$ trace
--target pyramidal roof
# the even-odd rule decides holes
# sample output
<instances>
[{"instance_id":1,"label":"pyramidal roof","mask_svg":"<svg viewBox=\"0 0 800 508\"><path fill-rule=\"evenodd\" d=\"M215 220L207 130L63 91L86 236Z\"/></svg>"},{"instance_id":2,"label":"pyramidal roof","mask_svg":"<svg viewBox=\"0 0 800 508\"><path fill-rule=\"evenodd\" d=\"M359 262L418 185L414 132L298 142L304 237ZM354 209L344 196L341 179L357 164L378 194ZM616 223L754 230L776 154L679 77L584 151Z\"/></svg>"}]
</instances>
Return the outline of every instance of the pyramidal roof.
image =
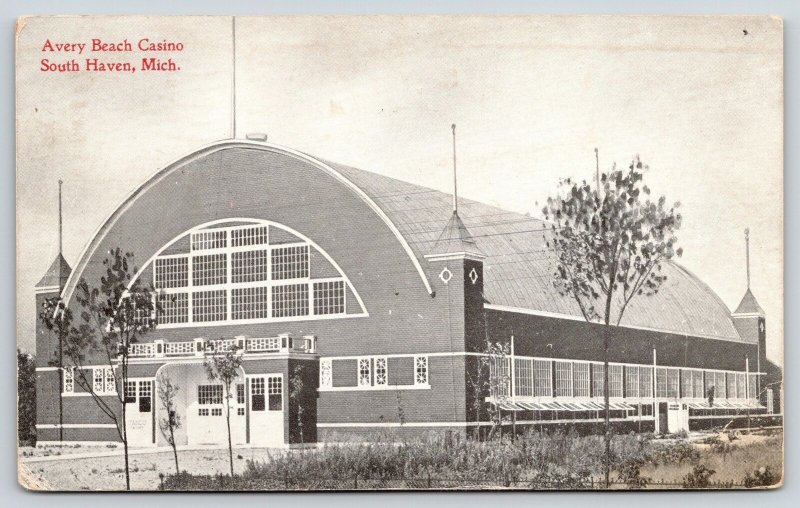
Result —
<instances>
[{"instance_id":1,"label":"pyramidal roof","mask_svg":"<svg viewBox=\"0 0 800 508\"><path fill-rule=\"evenodd\" d=\"M56 287L63 288L67 280L71 273L71 268L60 252L57 256L45 274L35 287L39 288L50 287Z\"/></svg>"},{"instance_id":2,"label":"pyramidal roof","mask_svg":"<svg viewBox=\"0 0 800 508\"><path fill-rule=\"evenodd\" d=\"M748 288L736 310L732 314L758 314L762 316L765 314L763 309L761 308L751 290Z\"/></svg>"},{"instance_id":3,"label":"pyramidal roof","mask_svg":"<svg viewBox=\"0 0 800 508\"><path fill-rule=\"evenodd\" d=\"M481 250L456 211L454 211L438 238L433 247L425 257L434 257L451 254L461 254L483 258L487 255Z\"/></svg>"}]
</instances>

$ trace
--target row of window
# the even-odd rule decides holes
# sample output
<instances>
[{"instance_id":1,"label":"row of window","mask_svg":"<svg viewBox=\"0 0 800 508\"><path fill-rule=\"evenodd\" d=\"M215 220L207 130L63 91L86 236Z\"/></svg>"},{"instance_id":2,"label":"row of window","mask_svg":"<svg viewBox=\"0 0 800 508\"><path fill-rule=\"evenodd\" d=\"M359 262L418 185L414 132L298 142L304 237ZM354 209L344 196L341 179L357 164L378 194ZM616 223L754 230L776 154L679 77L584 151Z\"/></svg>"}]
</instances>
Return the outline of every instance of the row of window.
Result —
<instances>
[{"instance_id":1,"label":"row of window","mask_svg":"<svg viewBox=\"0 0 800 508\"><path fill-rule=\"evenodd\" d=\"M310 273L308 245L298 245L277 248L226 252L209 254L162 257L156 258L154 269L154 286L160 289L173 289L194 286L222 285L229 283L248 283L271 280L284 280L308 278ZM230 263L230 282L228 276L228 267Z\"/></svg>"},{"instance_id":2,"label":"row of window","mask_svg":"<svg viewBox=\"0 0 800 508\"><path fill-rule=\"evenodd\" d=\"M96 367L90 368L91 372L92 391L97 394L105 395L108 394L116 394L116 380L113 369L109 367ZM63 393L75 393L75 368L63 368Z\"/></svg>"},{"instance_id":3,"label":"row of window","mask_svg":"<svg viewBox=\"0 0 800 508\"><path fill-rule=\"evenodd\" d=\"M387 356L373 356L357 358L357 373L356 386L363 388L389 386L389 362ZM429 386L428 356L413 356L413 386ZM329 388L333 386L333 378L332 359L322 358L320 362L320 388Z\"/></svg>"},{"instance_id":4,"label":"row of window","mask_svg":"<svg viewBox=\"0 0 800 508\"><path fill-rule=\"evenodd\" d=\"M190 242L192 251L196 251L227 248L229 244L232 247L241 247L255 245L263 245L269 243L269 235L268 226L244 226L195 232L191 234Z\"/></svg>"},{"instance_id":5,"label":"row of window","mask_svg":"<svg viewBox=\"0 0 800 508\"><path fill-rule=\"evenodd\" d=\"M232 320L244 320L344 314L346 309L345 284L343 280L326 281L256 287L250 287L188 292L176 292L164 293L160 297L162 311L160 324L172 324L214 322Z\"/></svg>"},{"instance_id":6,"label":"row of window","mask_svg":"<svg viewBox=\"0 0 800 508\"><path fill-rule=\"evenodd\" d=\"M514 392L517 397L603 397L605 384L604 365L600 363L579 361L549 360L526 358L514 358ZM657 398L707 398L712 395L717 398L756 398L757 375L753 373L716 371L667 367L655 367L655 393ZM653 366L609 364L609 397L653 398ZM503 381L496 383L501 395L510 395L509 363L502 361L492 365L492 376Z\"/></svg>"},{"instance_id":7,"label":"row of window","mask_svg":"<svg viewBox=\"0 0 800 508\"><path fill-rule=\"evenodd\" d=\"M251 398L250 407L252 411L282 411L283 381L281 376L268 376L266 377L255 377L250 380L250 394ZM221 406L223 402L223 386L219 384L206 384L197 386L197 399L200 416L208 416L208 406ZM245 414L246 395L244 383L238 383L236 389L237 415L241 416ZM221 408L212 407L210 415L215 416L214 411Z\"/></svg>"}]
</instances>

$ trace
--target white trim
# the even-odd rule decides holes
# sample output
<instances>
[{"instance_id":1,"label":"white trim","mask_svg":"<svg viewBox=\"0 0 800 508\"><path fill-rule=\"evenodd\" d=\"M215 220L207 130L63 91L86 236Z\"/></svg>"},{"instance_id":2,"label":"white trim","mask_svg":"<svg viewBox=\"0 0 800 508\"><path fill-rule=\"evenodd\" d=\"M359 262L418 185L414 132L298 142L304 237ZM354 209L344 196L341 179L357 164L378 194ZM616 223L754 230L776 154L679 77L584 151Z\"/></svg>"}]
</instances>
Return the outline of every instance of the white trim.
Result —
<instances>
[{"instance_id":1,"label":"white trim","mask_svg":"<svg viewBox=\"0 0 800 508\"><path fill-rule=\"evenodd\" d=\"M493 304L484 304L485 309L522 314L563 319L583 322L587 322L583 317L574 315L545 311L509 306ZM743 340L706 334L702 334L690 333L672 330L660 329L634 325L620 324L619 326L611 325L617 328L624 328L662 333L666 333L688 337L694 337L726 341L750 345L756 345L756 343ZM602 324L601 321L595 320L590 323Z\"/></svg>"},{"instance_id":2,"label":"white trim","mask_svg":"<svg viewBox=\"0 0 800 508\"><path fill-rule=\"evenodd\" d=\"M36 446L38 448L50 447L61 448L73 448L77 445L88 447L108 448L111 445L117 445L112 449L107 452L103 451L103 453L113 454L117 447L123 447L122 441L81 441L65 440L63 441L37 441ZM72 458L76 459L85 457L79 456L84 454L77 454L62 455L54 456L54 455L38 457L26 457L22 458L22 463L36 462L40 462L56 460L62 460Z\"/></svg>"},{"instance_id":3,"label":"white trim","mask_svg":"<svg viewBox=\"0 0 800 508\"><path fill-rule=\"evenodd\" d=\"M758 317L762 318L765 317L765 314L756 312L754 313L732 313L731 316L734 319L750 318L754 317Z\"/></svg>"},{"instance_id":4,"label":"white trim","mask_svg":"<svg viewBox=\"0 0 800 508\"><path fill-rule=\"evenodd\" d=\"M429 294L433 292L422 266L405 238L384 211L361 188L328 165L304 153L277 145L249 140L226 139L213 142L176 159L147 178L144 183L136 187L125 197L120 206L113 210L94 232L80 254L75 268L71 273L64 287L65 300L70 300L78 277L82 275L90 258L102 242L101 233L107 233L122 214L129 209L142 194L164 179L175 170L194 160L228 148L249 147L292 157L311 164L321 169L350 189L368 205L389 228L409 257L419 274Z\"/></svg>"},{"instance_id":5,"label":"white trim","mask_svg":"<svg viewBox=\"0 0 800 508\"><path fill-rule=\"evenodd\" d=\"M408 390L431 390L431 385L429 384L421 385L382 385L360 386L353 386L321 387L316 390L319 392L345 392L368 391L385 391Z\"/></svg>"},{"instance_id":6,"label":"white trim","mask_svg":"<svg viewBox=\"0 0 800 508\"><path fill-rule=\"evenodd\" d=\"M423 256L430 261L438 261L461 260L465 259L475 261L482 261L488 256L481 254L462 251L461 252L457 252L438 254L430 254Z\"/></svg>"},{"instance_id":7,"label":"white trim","mask_svg":"<svg viewBox=\"0 0 800 508\"><path fill-rule=\"evenodd\" d=\"M107 429L105 428L115 429L117 428L116 424L110 424L36 424L36 428L49 429L56 429L60 428L67 429Z\"/></svg>"},{"instance_id":8,"label":"white trim","mask_svg":"<svg viewBox=\"0 0 800 508\"><path fill-rule=\"evenodd\" d=\"M78 397L91 397L93 393L87 392L62 392L61 396L65 398ZM117 392L95 392L94 395L98 397L113 397L117 396Z\"/></svg>"},{"instance_id":9,"label":"white trim","mask_svg":"<svg viewBox=\"0 0 800 508\"><path fill-rule=\"evenodd\" d=\"M36 294L48 293L55 292L59 292L61 288L57 285L53 286L46 286L36 287L34 290Z\"/></svg>"},{"instance_id":10,"label":"white trim","mask_svg":"<svg viewBox=\"0 0 800 508\"><path fill-rule=\"evenodd\" d=\"M347 422L345 423L317 423L317 428L366 428L377 427L386 428L409 427L457 427L478 426L477 422L407 422L402 424L398 422L383 422L367 423ZM491 422L482 422L482 425L488 426Z\"/></svg>"},{"instance_id":11,"label":"white trim","mask_svg":"<svg viewBox=\"0 0 800 508\"><path fill-rule=\"evenodd\" d=\"M159 324L157 330L166 329L191 328L225 326L231 326L253 324L264 324L286 322L315 321L340 319L369 317L368 313L364 312L357 314L334 314L314 315L310 314L301 316L259 318L224 321L218 321L183 323Z\"/></svg>"},{"instance_id":12,"label":"white trim","mask_svg":"<svg viewBox=\"0 0 800 508\"><path fill-rule=\"evenodd\" d=\"M57 371L61 369L60 367L53 367L49 366L47 367L36 367L35 370L36 372L45 371Z\"/></svg>"}]
</instances>

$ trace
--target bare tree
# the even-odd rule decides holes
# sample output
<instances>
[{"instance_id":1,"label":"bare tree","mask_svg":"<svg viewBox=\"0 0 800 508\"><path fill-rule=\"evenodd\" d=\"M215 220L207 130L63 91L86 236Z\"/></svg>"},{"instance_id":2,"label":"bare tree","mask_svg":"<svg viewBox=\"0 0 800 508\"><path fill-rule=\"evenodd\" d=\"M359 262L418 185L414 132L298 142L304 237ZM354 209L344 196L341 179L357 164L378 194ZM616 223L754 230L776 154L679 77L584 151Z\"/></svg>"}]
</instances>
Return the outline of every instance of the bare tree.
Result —
<instances>
[{"instance_id":1,"label":"bare tree","mask_svg":"<svg viewBox=\"0 0 800 508\"><path fill-rule=\"evenodd\" d=\"M225 399L227 432L229 453L230 471L231 476L234 476L234 471L232 449L232 442L230 418L230 409L232 396L231 392L231 388L234 382L238 378L242 362L242 356L239 350L233 349L220 352L211 351L207 356L204 365L208 379L213 382L219 380L223 386Z\"/></svg>"},{"instance_id":2,"label":"bare tree","mask_svg":"<svg viewBox=\"0 0 800 508\"><path fill-rule=\"evenodd\" d=\"M86 279L81 279L76 286L74 295L79 318L76 324L72 309L60 297L46 300L40 318L47 329L57 333L60 352L72 365L66 368L62 362L62 379L64 369L69 368L75 383L91 396L96 405L114 424L124 449L126 489L130 491L130 475L126 418L125 388L128 381L128 370L131 347L156 325L155 316L159 309L154 297L153 288L142 285L139 279L133 279L138 270L133 266L133 254L114 248L103 262L105 270L97 286L90 286ZM102 367L103 376L99 380L86 373ZM86 366L87 357L92 363ZM116 411L121 406L121 415ZM107 398L112 397L116 404ZM94 363L99 359L101 364Z\"/></svg>"},{"instance_id":3,"label":"bare tree","mask_svg":"<svg viewBox=\"0 0 800 508\"><path fill-rule=\"evenodd\" d=\"M177 430L181 428L181 419L177 412L176 398L179 391L179 387L173 384L171 379L166 376L161 376L158 381L158 395L163 411L163 415L159 421L159 428L165 439L172 448L175 462L176 474L180 474L175 434Z\"/></svg>"},{"instance_id":4,"label":"bare tree","mask_svg":"<svg viewBox=\"0 0 800 508\"><path fill-rule=\"evenodd\" d=\"M586 322L602 324L604 367L605 439L606 454L605 475L607 487L610 480L610 448L611 440L608 357L614 326L619 326L627 308L633 299L641 295L654 295L667 277L662 272L663 264L676 256L681 257L682 249L678 248L675 233L681 226L681 215L676 212L679 203L669 206L663 196L654 201L650 199L650 190L643 182L643 174L648 168L636 157L626 170L613 168L598 178L600 188L593 188L585 181L580 183L567 179L560 182L558 196L549 198L542 214L553 224L544 234L547 246L555 253L556 265L552 281L562 295L574 298Z\"/></svg>"}]
</instances>

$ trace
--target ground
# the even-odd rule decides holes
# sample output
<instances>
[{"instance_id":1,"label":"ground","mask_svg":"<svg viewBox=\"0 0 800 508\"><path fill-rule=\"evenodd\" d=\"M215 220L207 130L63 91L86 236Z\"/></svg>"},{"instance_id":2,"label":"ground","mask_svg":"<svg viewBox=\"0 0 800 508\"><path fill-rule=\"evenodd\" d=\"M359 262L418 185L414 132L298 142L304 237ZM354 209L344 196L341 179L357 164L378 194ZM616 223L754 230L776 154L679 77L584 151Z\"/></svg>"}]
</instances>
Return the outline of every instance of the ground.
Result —
<instances>
[{"instance_id":1,"label":"ground","mask_svg":"<svg viewBox=\"0 0 800 508\"><path fill-rule=\"evenodd\" d=\"M729 482L735 487L740 487L745 476L765 467L779 474L783 467L782 432L767 431L738 435L712 432L692 433L687 437L668 439L657 439L658 448L672 450L671 454L643 463L640 470L641 476L654 479L649 488L681 488L684 477L697 463L715 471L712 479L716 486ZM124 475L124 461L121 448L74 446L37 448L23 447L19 449L19 476L21 484L29 488L47 490L123 490L125 486ZM157 490L161 483L161 475L175 473L174 460L171 449L136 450L131 453L131 487L135 490ZM229 470L228 449L179 450L180 469L196 475L228 474ZM276 449L256 448L234 449L234 469L238 476L244 470L248 461L271 462L271 458L291 452ZM696 450L692 459L685 459L685 447ZM688 446L668 446L682 443ZM615 488L627 488L624 483Z\"/></svg>"},{"instance_id":2,"label":"ground","mask_svg":"<svg viewBox=\"0 0 800 508\"><path fill-rule=\"evenodd\" d=\"M78 448L68 447L54 447L40 448L24 447L19 449L19 478L22 485L32 489L53 490L125 490L124 458L120 449L82 446ZM174 458L171 449L155 452L134 454L130 456L132 490L156 490L160 482L159 473L170 474L175 472ZM208 474L229 473L228 449L223 449L179 450L179 464L182 470ZM280 450L260 448L234 449L234 472L239 473L244 469L247 459L268 459L271 454L281 453Z\"/></svg>"}]
</instances>

